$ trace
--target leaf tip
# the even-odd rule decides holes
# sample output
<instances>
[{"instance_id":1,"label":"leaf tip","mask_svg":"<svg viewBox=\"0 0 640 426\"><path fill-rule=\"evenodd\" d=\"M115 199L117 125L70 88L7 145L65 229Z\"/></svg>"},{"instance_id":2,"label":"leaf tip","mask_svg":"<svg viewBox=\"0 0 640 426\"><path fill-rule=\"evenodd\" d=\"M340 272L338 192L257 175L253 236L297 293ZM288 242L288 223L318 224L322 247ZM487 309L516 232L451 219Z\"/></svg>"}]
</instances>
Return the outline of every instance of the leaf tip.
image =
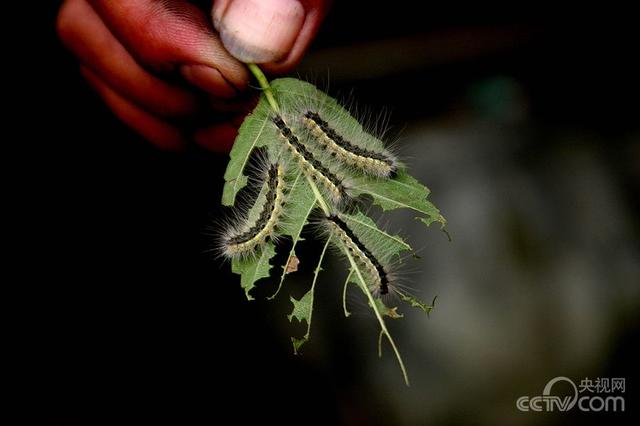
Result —
<instances>
[{"instance_id":1,"label":"leaf tip","mask_svg":"<svg viewBox=\"0 0 640 426\"><path fill-rule=\"evenodd\" d=\"M294 351L294 355L300 355L301 353L300 349L308 340L308 336L305 335L303 338L299 339L295 337L291 337L291 339Z\"/></svg>"}]
</instances>

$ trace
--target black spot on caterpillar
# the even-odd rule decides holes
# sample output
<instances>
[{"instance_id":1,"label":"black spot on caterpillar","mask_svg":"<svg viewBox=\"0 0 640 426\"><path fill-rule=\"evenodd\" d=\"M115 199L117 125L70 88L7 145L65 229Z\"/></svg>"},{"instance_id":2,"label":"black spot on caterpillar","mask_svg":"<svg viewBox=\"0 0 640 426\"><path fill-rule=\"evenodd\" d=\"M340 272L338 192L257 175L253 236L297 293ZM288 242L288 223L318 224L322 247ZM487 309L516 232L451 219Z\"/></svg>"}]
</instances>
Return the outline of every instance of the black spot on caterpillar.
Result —
<instances>
[{"instance_id":1,"label":"black spot on caterpillar","mask_svg":"<svg viewBox=\"0 0 640 426\"><path fill-rule=\"evenodd\" d=\"M329 215L327 219L335 233L350 253L352 253L360 263L364 264L367 269L374 279L380 295L386 295L389 291L389 280L388 275L385 269L382 265L371 252L352 231L342 219L337 215Z\"/></svg>"},{"instance_id":2,"label":"black spot on caterpillar","mask_svg":"<svg viewBox=\"0 0 640 426\"><path fill-rule=\"evenodd\" d=\"M325 147L330 151L332 156L337 157L367 173L382 177L394 177L397 171L397 162L393 156L385 152L379 152L372 150L363 148L346 140L325 120L317 113L310 110L304 113L303 120L305 124Z\"/></svg>"},{"instance_id":3,"label":"black spot on caterpillar","mask_svg":"<svg viewBox=\"0 0 640 426\"><path fill-rule=\"evenodd\" d=\"M315 181L320 181L328 190L336 203L344 200L347 196L345 187L340 179L333 173L329 170L318 160L314 156L300 141L298 138L286 124L281 117L276 115L272 120L286 141L287 146L299 163L303 171Z\"/></svg>"},{"instance_id":4,"label":"black spot on caterpillar","mask_svg":"<svg viewBox=\"0 0 640 426\"><path fill-rule=\"evenodd\" d=\"M267 189L264 199L264 204L256 221L251 225L246 224L241 231L231 229L223 240L223 250L225 255L230 258L237 257L243 257L253 253L255 249L273 235L279 219L282 213L284 202L284 188L285 184L284 177L284 167L279 163L275 163L269 166L265 182Z\"/></svg>"}]
</instances>

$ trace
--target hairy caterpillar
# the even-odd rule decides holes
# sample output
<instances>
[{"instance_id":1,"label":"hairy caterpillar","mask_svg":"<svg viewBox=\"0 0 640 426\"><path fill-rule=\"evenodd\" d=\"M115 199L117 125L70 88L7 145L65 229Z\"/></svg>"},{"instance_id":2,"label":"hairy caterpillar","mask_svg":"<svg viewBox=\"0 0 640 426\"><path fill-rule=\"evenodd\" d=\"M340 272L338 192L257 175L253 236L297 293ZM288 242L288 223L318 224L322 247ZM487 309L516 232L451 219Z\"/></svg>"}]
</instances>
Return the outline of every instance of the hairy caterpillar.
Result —
<instances>
[{"instance_id":1,"label":"hairy caterpillar","mask_svg":"<svg viewBox=\"0 0 640 426\"><path fill-rule=\"evenodd\" d=\"M279 162L274 162L269 166L264 183L266 187L266 192L264 196L264 204L260 210L257 218L254 222L248 219L239 227L231 227L223 237L222 246L224 255L229 258L240 257L245 257L254 253L256 249L266 241L269 237L273 237L280 217L282 214L284 205L285 175L284 166Z\"/></svg>"},{"instance_id":2,"label":"hairy caterpillar","mask_svg":"<svg viewBox=\"0 0 640 426\"><path fill-rule=\"evenodd\" d=\"M320 182L327 190L335 202L339 203L345 200L347 196L346 189L342 181L316 158L304 145L287 125L280 115L276 115L271 119L280 132L281 136L285 140L288 149L296 159L304 173L311 177L315 181Z\"/></svg>"},{"instance_id":3,"label":"hairy caterpillar","mask_svg":"<svg viewBox=\"0 0 640 426\"><path fill-rule=\"evenodd\" d=\"M339 133L325 120L316 112L309 110L303 114L302 122L310 129L312 133L323 146L328 149L331 155L371 175L382 177L393 177L397 171L397 161L392 155L385 151L380 152L364 148L348 141Z\"/></svg>"},{"instance_id":4,"label":"hairy caterpillar","mask_svg":"<svg viewBox=\"0 0 640 426\"><path fill-rule=\"evenodd\" d=\"M389 275L382 264L362 241L337 214L332 214L326 217L326 221L332 234L335 235L348 251L355 257L357 261L363 265L373 281L372 286L376 295L383 296L389 293L389 288L390 284Z\"/></svg>"}]
</instances>

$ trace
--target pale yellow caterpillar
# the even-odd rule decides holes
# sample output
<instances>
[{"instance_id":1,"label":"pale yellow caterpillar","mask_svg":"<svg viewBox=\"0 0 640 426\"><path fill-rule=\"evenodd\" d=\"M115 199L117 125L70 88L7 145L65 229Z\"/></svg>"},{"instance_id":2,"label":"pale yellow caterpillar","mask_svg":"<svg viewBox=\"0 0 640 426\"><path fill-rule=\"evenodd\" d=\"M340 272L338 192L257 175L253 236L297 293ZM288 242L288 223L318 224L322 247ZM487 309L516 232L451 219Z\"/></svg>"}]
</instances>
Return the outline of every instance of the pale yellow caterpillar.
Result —
<instances>
[{"instance_id":1,"label":"pale yellow caterpillar","mask_svg":"<svg viewBox=\"0 0 640 426\"><path fill-rule=\"evenodd\" d=\"M376 176L385 178L392 177L396 174L398 167L397 161L394 156L389 153L385 150L379 151L364 148L348 141L330 125L327 121L323 119L319 113L309 110L303 113L302 121L321 144L329 151L330 155L343 162L353 166L365 173Z\"/></svg>"},{"instance_id":2,"label":"pale yellow caterpillar","mask_svg":"<svg viewBox=\"0 0 640 426\"><path fill-rule=\"evenodd\" d=\"M285 198L285 173L283 165L277 162L270 165L265 179L266 191L264 198L264 204L259 210L259 216L255 221L251 222L247 220L240 227L235 226L230 228L222 238L222 252L227 258L246 257L254 254L256 250L270 238L274 237L278 223L283 211Z\"/></svg>"},{"instance_id":3,"label":"pale yellow caterpillar","mask_svg":"<svg viewBox=\"0 0 640 426\"><path fill-rule=\"evenodd\" d=\"M322 185L331 196L334 202L339 203L343 202L347 197L346 189L341 179L333 173L314 156L305 146L287 125L281 117L276 115L272 120L275 125L279 130L282 137L286 144L289 151L297 161L303 172L313 180L322 184Z\"/></svg>"},{"instance_id":4,"label":"pale yellow caterpillar","mask_svg":"<svg viewBox=\"0 0 640 426\"><path fill-rule=\"evenodd\" d=\"M335 235L349 253L353 255L358 262L364 267L372 281L371 284L376 295L383 296L389 293L389 288L390 284L389 275L386 269L382 264L358 237L337 214L333 214L326 217L326 222L331 234Z\"/></svg>"}]
</instances>

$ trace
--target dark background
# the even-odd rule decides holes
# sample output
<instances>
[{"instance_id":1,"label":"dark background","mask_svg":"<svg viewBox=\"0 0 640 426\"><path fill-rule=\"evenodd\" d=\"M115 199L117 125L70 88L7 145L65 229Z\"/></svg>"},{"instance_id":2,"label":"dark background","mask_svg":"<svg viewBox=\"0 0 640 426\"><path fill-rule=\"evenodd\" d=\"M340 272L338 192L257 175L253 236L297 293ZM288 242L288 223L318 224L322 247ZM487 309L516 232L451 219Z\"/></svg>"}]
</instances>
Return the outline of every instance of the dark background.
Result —
<instances>
[{"instance_id":1,"label":"dark background","mask_svg":"<svg viewBox=\"0 0 640 426\"><path fill-rule=\"evenodd\" d=\"M421 405L420 386L403 390L399 372L392 371L393 385L386 387L370 379L383 367L374 359L375 347L370 330L358 338L361 322L342 319L335 299L319 296L318 340L312 340L304 356L293 356L288 335L298 328L287 326L287 290L274 302L247 302L235 276L207 252L212 243L208 230L221 212L219 201L226 158L192 146L184 153L165 153L155 150L117 121L80 78L75 60L60 45L54 33L55 4L46 5L39 38L47 58L45 76L34 83L39 95L31 101L22 138L28 158L24 172L29 190L20 194L29 228L22 242L29 261L18 284L28 296L22 316L20 374L32 398L26 413L41 416L46 423L64 425L144 421L161 421L211 423L257 419L262 422L354 424L501 423L500 407L494 417L478 415L472 403L437 412L437 416L406 417L389 394L401 391ZM529 127L515 155L517 167L541 167L540 159L554 150L556 129L585 129L595 137L596 156L603 161L632 225L624 240L632 243L633 275L637 270L639 148L638 141L637 75L632 65L638 35L630 24L558 18L555 22L456 10L419 13L370 7L364 20L362 5L337 1L299 74L321 80L328 74L332 95L353 89L361 104L392 109L395 127L420 119L443 124L460 119L460 112L479 109L490 115L495 103L472 90L477 82L506 74L525 94ZM625 423L636 414L638 311L631 315L625 313L612 329L606 354L589 369L578 371L586 376L627 377L627 413L606 416L580 414L515 418L518 423ZM507 400L540 391L549 378L570 373L555 371L520 384ZM428 175L425 181L431 188L436 205L446 198L447 185ZM409 351L412 335L400 333L399 345ZM372 46L372 57L358 57L361 46ZM394 53L407 60L393 66ZM428 241L441 238L437 232L429 232ZM292 281L293 295L302 294ZM624 277L637 286L635 275ZM493 392L490 379L484 393ZM405 55L396 46L409 46Z\"/></svg>"}]
</instances>

